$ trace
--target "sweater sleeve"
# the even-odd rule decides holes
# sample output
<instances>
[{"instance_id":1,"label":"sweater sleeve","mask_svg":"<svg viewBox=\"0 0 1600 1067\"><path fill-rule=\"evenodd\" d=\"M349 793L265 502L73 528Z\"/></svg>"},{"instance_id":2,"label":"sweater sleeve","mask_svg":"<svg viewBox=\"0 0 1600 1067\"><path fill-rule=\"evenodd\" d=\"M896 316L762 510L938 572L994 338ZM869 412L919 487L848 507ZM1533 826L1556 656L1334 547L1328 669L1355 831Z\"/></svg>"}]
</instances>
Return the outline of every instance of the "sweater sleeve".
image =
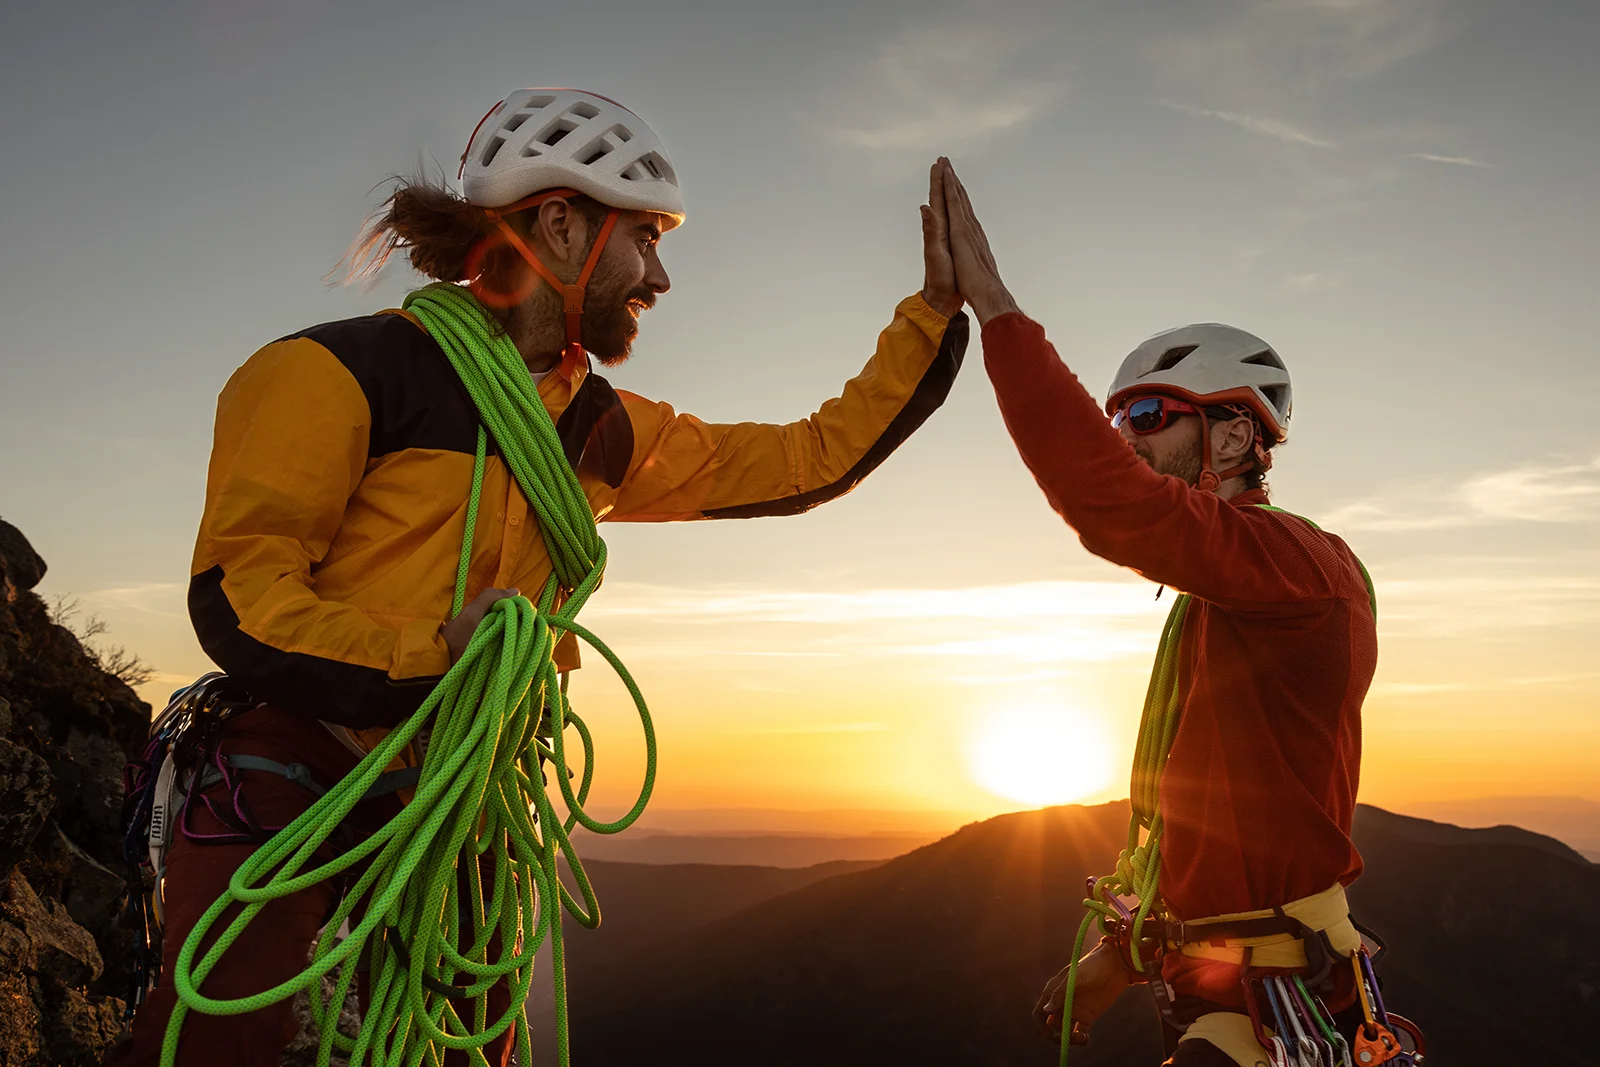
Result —
<instances>
[{"instance_id":1,"label":"sweater sleeve","mask_svg":"<svg viewBox=\"0 0 1600 1067\"><path fill-rule=\"evenodd\" d=\"M1004 420L1021 456L1053 507L1074 529L1087 550L1155 581L1223 606L1241 610L1334 596L1346 589L1349 565L1334 540L1301 521L1263 508L1238 507L1150 468L1111 425L1098 404L1050 345L1041 326L1017 312L994 318L982 328L984 359Z\"/></svg>"}]
</instances>

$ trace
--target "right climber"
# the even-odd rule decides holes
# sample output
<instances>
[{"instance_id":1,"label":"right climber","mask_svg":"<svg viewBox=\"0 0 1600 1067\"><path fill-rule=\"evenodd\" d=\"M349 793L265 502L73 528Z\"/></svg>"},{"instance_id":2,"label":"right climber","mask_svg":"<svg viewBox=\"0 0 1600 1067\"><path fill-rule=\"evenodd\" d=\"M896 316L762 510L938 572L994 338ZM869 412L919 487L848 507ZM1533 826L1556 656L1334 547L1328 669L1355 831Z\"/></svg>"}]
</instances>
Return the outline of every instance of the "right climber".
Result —
<instances>
[{"instance_id":1,"label":"right climber","mask_svg":"<svg viewBox=\"0 0 1600 1067\"><path fill-rule=\"evenodd\" d=\"M1342 540L1269 505L1264 477L1291 418L1290 378L1280 357L1265 341L1234 327L1201 323L1157 334L1124 359L1102 410L1006 290L968 196L947 161L941 161L958 288L982 325L985 364L1015 446L1052 504L1090 551L1180 593L1167 624L1145 708L1133 778L1134 824L1117 872L1090 887L1107 936L1048 984L1035 1011L1040 1028L1055 1036L1067 1018L1069 1041L1085 1042L1089 1025L1132 982L1149 982L1163 1014L1171 1065L1312 1063L1324 1048L1331 1062L1410 1062L1383 1008L1344 894L1363 864L1349 837L1360 767L1361 708L1377 662L1375 606L1365 569Z\"/></svg>"}]
</instances>

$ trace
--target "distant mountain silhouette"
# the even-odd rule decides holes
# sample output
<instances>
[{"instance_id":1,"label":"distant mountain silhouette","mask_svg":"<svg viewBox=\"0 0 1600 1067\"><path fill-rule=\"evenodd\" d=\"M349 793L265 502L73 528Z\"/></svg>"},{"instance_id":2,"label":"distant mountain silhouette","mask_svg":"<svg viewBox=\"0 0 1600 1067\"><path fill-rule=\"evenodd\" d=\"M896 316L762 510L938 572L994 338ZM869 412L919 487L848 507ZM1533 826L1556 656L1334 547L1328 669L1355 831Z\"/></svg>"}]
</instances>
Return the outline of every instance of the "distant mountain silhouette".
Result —
<instances>
[{"instance_id":1,"label":"distant mountain silhouette","mask_svg":"<svg viewBox=\"0 0 1600 1067\"><path fill-rule=\"evenodd\" d=\"M706 864L648 865L585 859L584 865L602 907L602 924L595 930L582 929L569 919L566 926L568 982L601 994L617 972L627 970L645 951L689 932L710 927L746 908L826 879L876 866L874 862L837 861L798 869L745 865L714 865ZM535 1030L536 1067L555 1064L553 1045L544 1039L554 1015L548 953L542 950L529 1003L529 1015ZM563 866L563 875L571 886L570 874Z\"/></svg>"},{"instance_id":2,"label":"distant mountain silhouette","mask_svg":"<svg viewBox=\"0 0 1600 1067\"><path fill-rule=\"evenodd\" d=\"M594 864L607 916L600 932L572 931L573 1055L577 1064L728 1065L1045 1065L1055 1061L1051 1046L1033 1034L1028 1016L1039 989L1069 955L1085 876L1107 870L1124 839L1126 802L1092 807L1060 807L988 819L883 865L824 878L762 900L779 883L742 873L720 884L714 868ZM1514 828L1468 830L1361 807L1355 835L1368 871L1351 891L1356 915L1388 940L1392 951L1381 969L1390 1003L1428 1029L1435 1066L1600 1064L1600 869L1560 843ZM1131 990L1074 1063L1080 1067L1160 1063L1159 1037L1146 991ZM702 921L743 893L748 905Z\"/></svg>"},{"instance_id":3,"label":"distant mountain silhouette","mask_svg":"<svg viewBox=\"0 0 1600 1067\"><path fill-rule=\"evenodd\" d=\"M1410 813L1467 827L1484 827L1509 824L1556 838L1573 847L1591 861L1600 861L1600 801L1580 797L1559 795L1537 795L1533 796L1498 796L1438 801L1411 802L1406 807Z\"/></svg>"},{"instance_id":4,"label":"distant mountain silhouette","mask_svg":"<svg viewBox=\"0 0 1600 1067\"><path fill-rule=\"evenodd\" d=\"M729 864L800 868L838 860L884 862L943 837L943 833L822 834L762 833L685 834L666 832L645 832L609 836L586 835L576 843L581 856L616 862L662 864Z\"/></svg>"}]
</instances>

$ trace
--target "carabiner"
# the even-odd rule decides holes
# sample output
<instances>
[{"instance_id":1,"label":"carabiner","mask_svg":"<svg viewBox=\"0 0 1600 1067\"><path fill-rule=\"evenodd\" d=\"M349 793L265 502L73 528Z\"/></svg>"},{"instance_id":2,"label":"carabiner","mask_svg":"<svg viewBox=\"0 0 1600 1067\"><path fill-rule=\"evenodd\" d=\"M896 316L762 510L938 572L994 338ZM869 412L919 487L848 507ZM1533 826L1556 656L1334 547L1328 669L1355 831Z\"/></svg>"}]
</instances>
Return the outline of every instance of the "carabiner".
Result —
<instances>
[{"instance_id":1,"label":"carabiner","mask_svg":"<svg viewBox=\"0 0 1600 1067\"><path fill-rule=\"evenodd\" d=\"M1422 1061L1425 1057L1426 1051L1425 1035L1417 1024L1406 1018L1391 1012L1387 1012L1387 1020L1392 1030L1403 1032L1411 1038L1413 1048L1405 1053L1408 1057L1418 1062Z\"/></svg>"}]
</instances>

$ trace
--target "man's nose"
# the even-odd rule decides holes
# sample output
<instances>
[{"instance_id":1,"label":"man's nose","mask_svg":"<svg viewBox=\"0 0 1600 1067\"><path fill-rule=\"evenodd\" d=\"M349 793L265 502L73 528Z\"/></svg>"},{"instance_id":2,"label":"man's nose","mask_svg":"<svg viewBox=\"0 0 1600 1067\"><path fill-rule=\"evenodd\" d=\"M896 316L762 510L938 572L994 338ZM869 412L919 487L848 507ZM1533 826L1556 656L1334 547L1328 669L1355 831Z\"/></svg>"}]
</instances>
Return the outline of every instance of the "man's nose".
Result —
<instances>
[{"instance_id":1,"label":"man's nose","mask_svg":"<svg viewBox=\"0 0 1600 1067\"><path fill-rule=\"evenodd\" d=\"M670 288L671 283L668 275L658 256L652 255L648 261L644 284L658 295L666 293Z\"/></svg>"}]
</instances>

